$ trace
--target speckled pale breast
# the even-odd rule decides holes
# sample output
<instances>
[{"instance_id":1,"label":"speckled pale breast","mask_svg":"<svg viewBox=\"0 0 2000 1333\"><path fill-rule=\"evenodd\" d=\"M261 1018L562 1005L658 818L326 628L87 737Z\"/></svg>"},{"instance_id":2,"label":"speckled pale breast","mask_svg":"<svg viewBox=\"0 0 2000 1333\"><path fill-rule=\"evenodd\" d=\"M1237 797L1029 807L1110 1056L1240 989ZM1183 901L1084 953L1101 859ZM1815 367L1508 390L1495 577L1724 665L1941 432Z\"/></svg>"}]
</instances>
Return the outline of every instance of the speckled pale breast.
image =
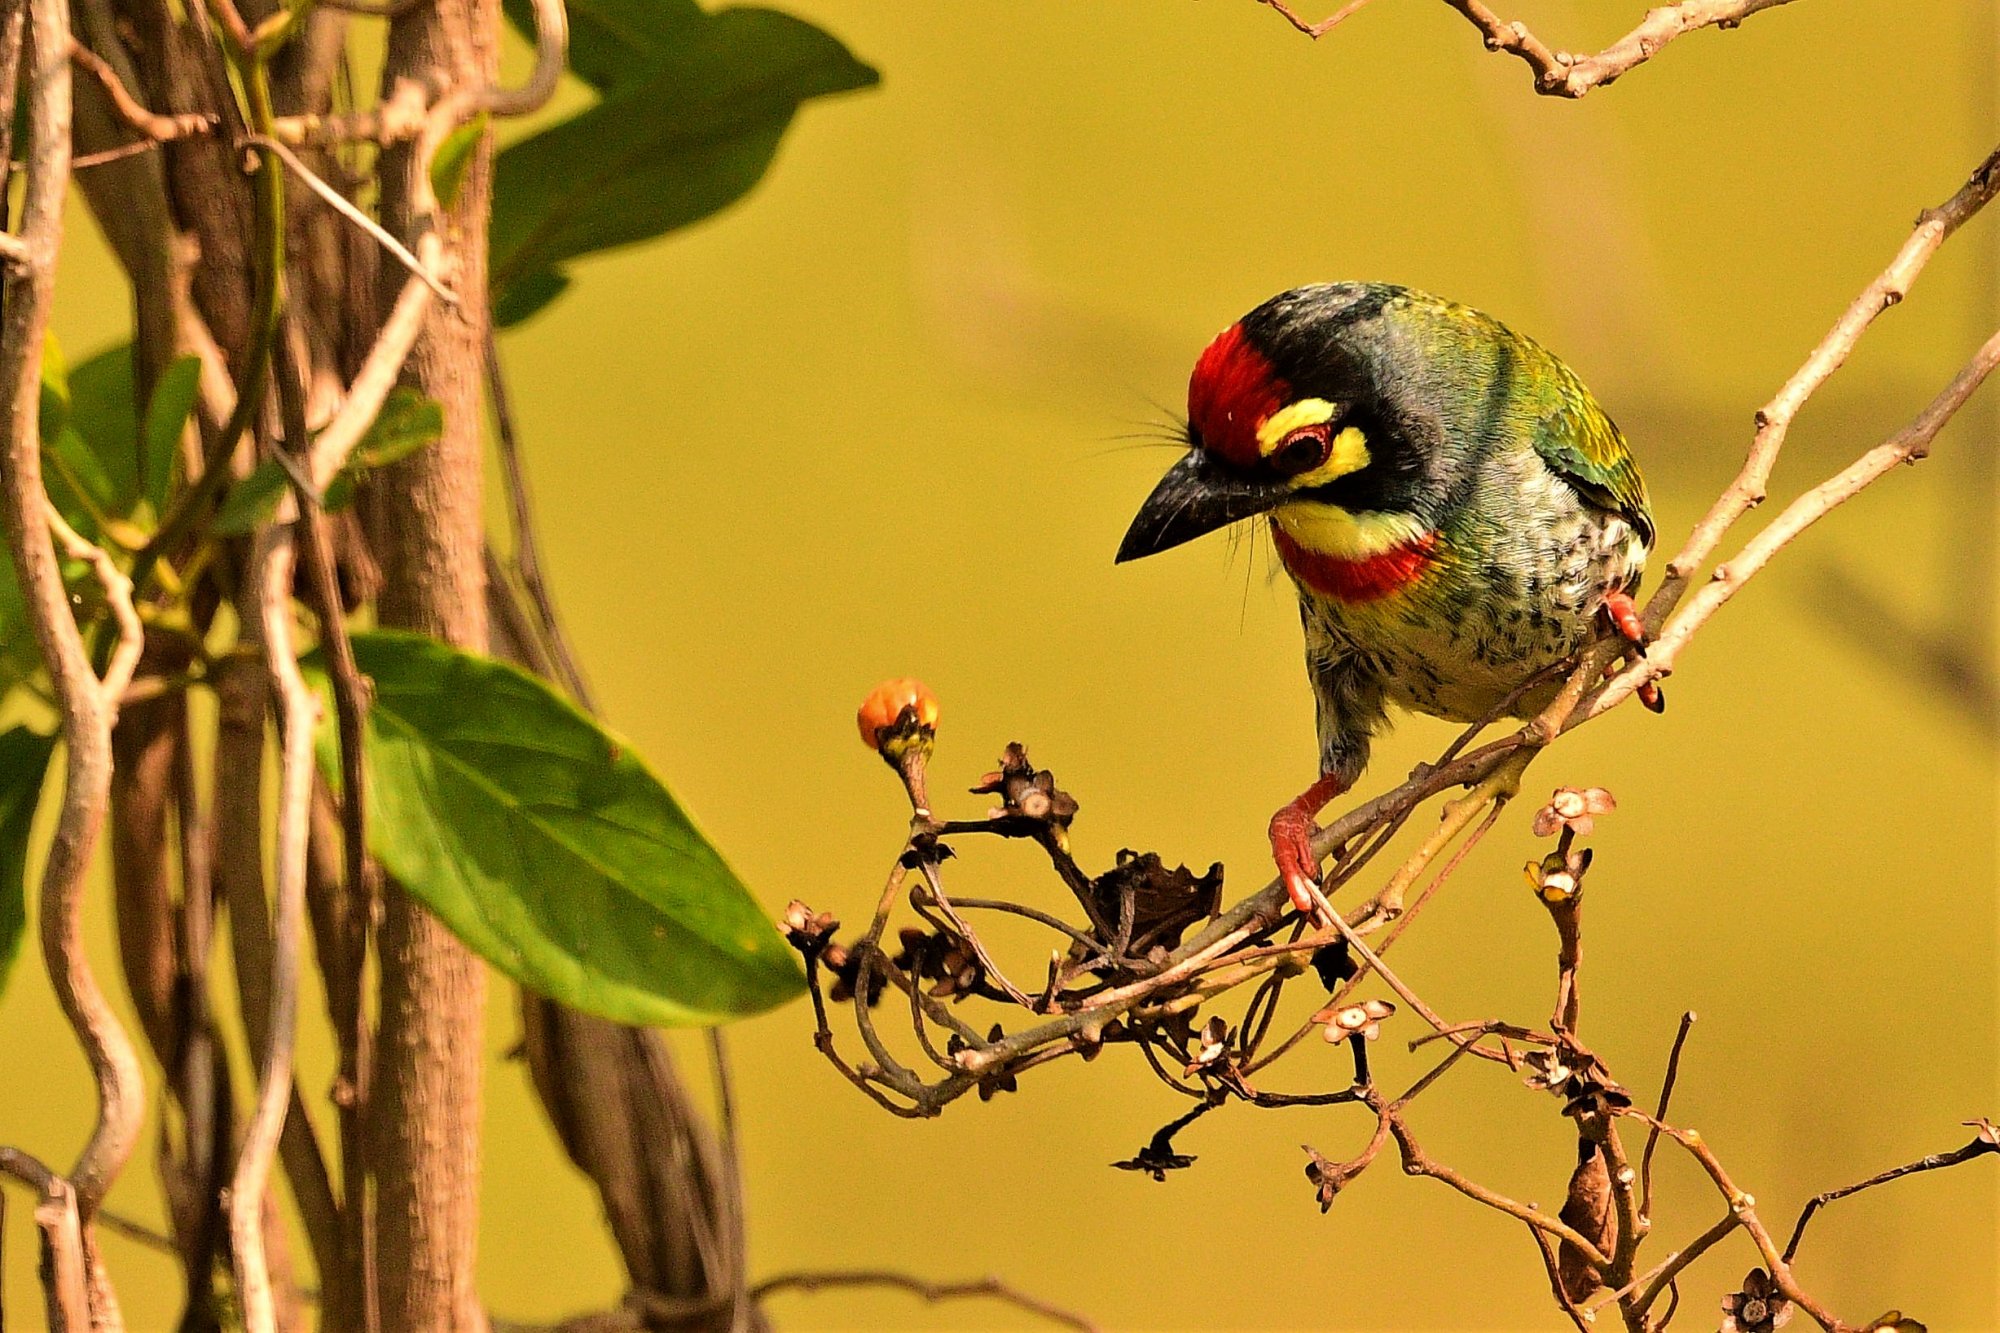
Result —
<instances>
[{"instance_id":1,"label":"speckled pale breast","mask_svg":"<svg viewBox=\"0 0 2000 1333\"><path fill-rule=\"evenodd\" d=\"M1432 567L1406 588L1370 600L1340 600L1299 585L1308 655L1320 704L1322 750L1332 756L1362 737L1339 735L1353 711L1328 694L1380 691L1385 701L1451 720L1469 722L1486 715L1529 675L1578 649L1595 631L1594 621L1607 591L1635 584L1644 567L1646 545L1628 521L1590 505L1529 450L1504 452L1485 461L1471 502L1460 507L1453 528L1438 532ZM1530 717L1560 688L1553 683L1526 696L1512 711Z\"/></svg>"}]
</instances>

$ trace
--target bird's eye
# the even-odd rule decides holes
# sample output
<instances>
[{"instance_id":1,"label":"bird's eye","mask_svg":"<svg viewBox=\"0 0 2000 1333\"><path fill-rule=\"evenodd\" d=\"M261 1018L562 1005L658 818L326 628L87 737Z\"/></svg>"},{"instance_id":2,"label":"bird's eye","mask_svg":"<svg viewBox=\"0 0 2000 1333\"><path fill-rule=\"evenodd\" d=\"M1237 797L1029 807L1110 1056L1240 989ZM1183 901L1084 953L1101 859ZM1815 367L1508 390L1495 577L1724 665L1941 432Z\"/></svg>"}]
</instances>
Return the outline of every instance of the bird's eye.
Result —
<instances>
[{"instance_id":1,"label":"bird's eye","mask_svg":"<svg viewBox=\"0 0 2000 1333\"><path fill-rule=\"evenodd\" d=\"M1324 426L1312 426L1295 432L1284 440L1272 457L1275 467L1284 475L1298 475L1322 466L1328 459L1330 452L1330 431Z\"/></svg>"}]
</instances>

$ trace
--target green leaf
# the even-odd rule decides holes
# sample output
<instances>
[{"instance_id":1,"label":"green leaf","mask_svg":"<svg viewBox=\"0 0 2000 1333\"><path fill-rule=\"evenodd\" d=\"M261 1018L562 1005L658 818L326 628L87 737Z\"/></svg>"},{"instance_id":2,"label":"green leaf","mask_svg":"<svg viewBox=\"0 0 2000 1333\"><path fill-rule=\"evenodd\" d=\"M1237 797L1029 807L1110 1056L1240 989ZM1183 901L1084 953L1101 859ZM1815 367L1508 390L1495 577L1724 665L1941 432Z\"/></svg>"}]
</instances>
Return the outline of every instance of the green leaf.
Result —
<instances>
[{"instance_id":1,"label":"green leaf","mask_svg":"<svg viewBox=\"0 0 2000 1333\"><path fill-rule=\"evenodd\" d=\"M575 1007L618 1021L651 1025L707 1024L768 1009L799 993L803 979L789 950L749 893L664 787L628 748L531 675L417 635L377 630L352 637L356 659L375 686L365 746L369 843L387 871L443 920L467 945L516 981ZM330 723L320 731L320 762L332 781L338 769L337 741Z\"/></svg>"},{"instance_id":2,"label":"green leaf","mask_svg":"<svg viewBox=\"0 0 2000 1333\"><path fill-rule=\"evenodd\" d=\"M577 256L653 238L711 215L746 194L764 174L797 107L807 99L871 86L880 76L827 33L791 16L768 10L741 8L720 11L696 25L675 29L675 40L656 51L643 77L622 78L607 100L561 124L508 147L497 157L492 235L492 288L503 307L517 285L540 282L546 291L550 271Z\"/></svg>"},{"instance_id":3,"label":"green leaf","mask_svg":"<svg viewBox=\"0 0 2000 1333\"><path fill-rule=\"evenodd\" d=\"M390 391L375 419L350 456L348 468L376 468L395 462L441 439L444 427L443 408L438 402L407 386L398 386Z\"/></svg>"},{"instance_id":4,"label":"green leaf","mask_svg":"<svg viewBox=\"0 0 2000 1333\"><path fill-rule=\"evenodd\" d=\"M572 71L602 93L643 75L650 65L687 40L694 29L709 18L693 0L572 0L567 4L569 27L568 65ZM532 0L502 0L506 16L522 34L532 40L535 35Z\"/></svg>"},{"instance_id":5,"label":"green leaf","mask_svg":"<svg viewBox=\"0 0 2000 1333\"><path fill-rule=\"evenodd\" d=\"M495 292L492 308L496 327L505 328L521 323L551 303L571 286L572 279L566 271L559 267L531 271L518 280Z\"/></svg>"},{"instance_id":6,"label":"green leaf","mask_svg":"<svg viewBox=\"0 0 2000 1333\"><path fill-rule=\"evenodd\" d=\"M281 465L267 458L251 472L233 485L211 525L211 530L222 535L245 535L273 517L290 484L289 477Z\"/></svg>"},{"instance_id":7,"label":"green leaf","mask_svg":"<svg viewBox=\"0 0 2000 1333\"><path fill-rule=\"evenodd\" d=\"M156 513L164 509L183 432L198 395L201 364L199 357L190 355L179 358L166 368L155 385L144 422L141 484L144 497L150 501Z\"/></svg>"},{"instance_id":8,"label":"green leaf","mask_svg":"<svg viewBox=\"0 0 2000 1333\"><path fill-rule=\"evenodd\" d=\"M65 519L86 536L96 537L100 530L99 515L108 517L121 512L119 486L106 471L101 455L75 428L66 425L54 438L43 443L44 478L52 500Z\"/></svg>"},{"instance_id":9,"label":"green leaf","mask_svg":"<svg viewBox=\"0 0 2000 1333\"><path fill-rule=\"evenodd\" d=\"M356 473L349 469L342 469L328 484L321 497L321 508L328 513L337 513L347 508L352 502L357 492Z\"/></svg>"},{"instance_id":10,"label":"green leaf","mask_svg":"<svg viewBox=\"0 0 2000 1333\"><path fill-rule=\"evenodd\" d=\"M433 191L442 207L449 208L455 201L475 152L488 126L490 116L482 111L446 136L433 156L431 174Z\"/></svg>"},{"instance_id":11,"label":"green leaf","mask_svg":"<svg viewBox=\"0 0 2000 1333\"><path fill-rule=\"evenodd\" d=\"M5 994L7 981L20 947L26 924L26 865L30 830L56 740L21 726L0 734L0 996Z\"/></svg>"},{"instance_id":12,"label":"green leaf","mask_svg":"<svg viewBox=\"0 0 2000 1333\"><path fill-rule=\"evenodd\" d=\"M90 446L112 486L114 498L111 512L126 513L142 492L139 474L140 424L137 418L131 345L122 343L97 354L71 369L69 380L70 403L69 424Z\"/></svg>"}]
</instances>

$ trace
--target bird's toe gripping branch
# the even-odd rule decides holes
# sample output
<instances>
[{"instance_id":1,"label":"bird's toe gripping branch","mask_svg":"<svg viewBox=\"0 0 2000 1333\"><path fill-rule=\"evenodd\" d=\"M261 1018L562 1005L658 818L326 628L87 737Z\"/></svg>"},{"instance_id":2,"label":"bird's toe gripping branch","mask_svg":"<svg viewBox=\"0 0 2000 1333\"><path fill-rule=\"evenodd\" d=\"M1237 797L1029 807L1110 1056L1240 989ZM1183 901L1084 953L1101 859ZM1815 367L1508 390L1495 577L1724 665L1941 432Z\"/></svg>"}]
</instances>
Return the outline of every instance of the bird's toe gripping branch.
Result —
<instances>
[{"instance_id":1,"label":"bird's toe gripping branch","mask_svg":"<svg viewBox=\"0 0 2000 1333\"><path fill-rule=\"evenodd\" d=\"M1606 595L1603 605L1604 612L1614 629L1632 644L1635 651L1642 653L1651 641L1635 601L1629 593L1621 590L1614 590ZM1665 708L1664 694L1656 681L1648 680L1639 686L1636 692L1642 704L1655 713L1663 713Z\"/></svg>"},{"instance_id":2,"label":"bird's toe gripping branch","mask_svg":"<svg viewBox=\"0 0 2000 1333\"><path fill-rule=\"evenodd\" d=\"M1316 920L1323 908L1324 898L1319 892L1319 862L1312 849L1311 842L1317 814L1346 789L1346 784L1337 774L1324 775L1296 799L1282 807L1271 817L1269 832L1274 861L1294 908Z\"/></svg>"}]
</instances>

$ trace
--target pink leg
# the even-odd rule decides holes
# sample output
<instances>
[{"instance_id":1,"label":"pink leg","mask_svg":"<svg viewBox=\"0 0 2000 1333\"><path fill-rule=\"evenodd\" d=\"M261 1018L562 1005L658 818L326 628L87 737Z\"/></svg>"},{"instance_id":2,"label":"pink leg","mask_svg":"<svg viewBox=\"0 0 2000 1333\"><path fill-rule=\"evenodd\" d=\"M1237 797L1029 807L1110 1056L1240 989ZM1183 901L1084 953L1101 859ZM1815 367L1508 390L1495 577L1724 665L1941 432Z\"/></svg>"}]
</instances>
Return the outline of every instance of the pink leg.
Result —
<instances>
[{"instance_id":1,"label":"pink leg","mask_svg":"<svg viewBox=\"0 0 2000 1333\"><path fill-rule=\"evenodd\" d=\"M1314 915L1314 891L1319 881L1319 863L1311 848L1316 816L1331 801L1345 790L1347 785L1337 774L1325 774L1295 800L1280 808L1270 819L1269 834L1274 860L1292 903L1302 913Z\"/></svg>"},{"instance_id":2,"label":"pink leg","mask_svg":"<svg viewBox=\"0 0 2000 1333\"><path fill-rule=\"evenodd\" d=\"M1636 645L1644 646L1648 640L1644 624L1634 599L1625 591L1612 591L1605 596L1603 609L1611 623L1621 635Z\"/></svg>"},{"instance_id":3,"label":"pink leg","mask_svg":"<svg viewBox=\"0 0 2000 1333\"><path fill-rule=\"evenodd\" d=\"M1603 610L1615 629L1635 646L1643 649L1649 641L1643 622L1633 597L1623 591L1613 591L1607 594L1603 604ZM1656 713L1663 713L1665 708L1664 696L1657 682L1650 680L1638 687L1637 693L1642 705Z\"/></svg>"}]
</instances>

